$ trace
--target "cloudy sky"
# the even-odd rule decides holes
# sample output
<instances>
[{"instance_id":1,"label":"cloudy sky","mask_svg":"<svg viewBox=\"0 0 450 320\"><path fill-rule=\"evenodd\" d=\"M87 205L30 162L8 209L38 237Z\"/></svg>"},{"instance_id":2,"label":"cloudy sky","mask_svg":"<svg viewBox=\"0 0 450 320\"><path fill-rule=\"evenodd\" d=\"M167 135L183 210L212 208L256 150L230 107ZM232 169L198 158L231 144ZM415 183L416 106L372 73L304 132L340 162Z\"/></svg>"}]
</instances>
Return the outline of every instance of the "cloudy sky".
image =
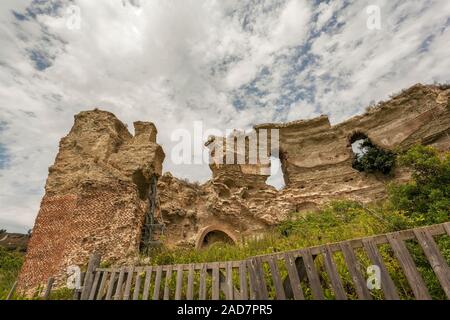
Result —
<instances>
[{"instance_id":1,"label":"cloudy sky","mask_svg":"<svg viewBox=\"0 0 450 320\"><path fill-rule=\"evenodd\" d=\"M24 231L32 227L44 189L48 167L53 163L60 138L68 132L73 123L73 115L80 111L97 107L113 112L131 128L135 120L154 121L160 132L158 139L168 154L164 169L180 177L203 181L209 178L210 172L206 165L174 165L170 158L172 131L181 128L191 129L195 121L202 121L206 128L248 128L257 123L305 119L327 113L334 124L361 112L369 105L416 83L448 82L450 78L450 1L446 0L359 0L355 1L261 0L245 1L237 0L0 0L0 226L11 231ZM381 11L381 29L373 28L377 9Z\"/></svg>"}]
</instances>

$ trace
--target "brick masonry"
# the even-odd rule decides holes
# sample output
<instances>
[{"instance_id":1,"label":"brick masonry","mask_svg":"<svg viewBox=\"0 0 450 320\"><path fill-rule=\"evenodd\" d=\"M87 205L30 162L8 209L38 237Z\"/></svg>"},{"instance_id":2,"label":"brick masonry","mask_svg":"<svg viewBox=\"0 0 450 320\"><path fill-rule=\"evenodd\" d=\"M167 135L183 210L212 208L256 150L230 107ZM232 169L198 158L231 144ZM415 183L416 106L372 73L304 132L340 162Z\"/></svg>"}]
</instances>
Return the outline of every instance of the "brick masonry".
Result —
<instances>
[{"instance_id":1,"label":"brick masonry","mask_svg":"<svg viewBox=\"0 0 450 320\"><path fill-rule=\"evenodd\" d=\"M139 199L135 186L123 183L119 183L115 185L104 186L99 190L77 194L44 197L38 217L35 224L33 235L30 241L26 260L21 273L20 280L21 288L26 290L35 288L47 282L48 278L55 277L57 285L64 285L66 278L65 270L71 265L85 265L90 254L97 251L106 259L112 262L134 256L139 250L140 237L145 209L145 203ZM123 194L128 195L130 201L123 201Z\"/></svg>"}]
</instances>

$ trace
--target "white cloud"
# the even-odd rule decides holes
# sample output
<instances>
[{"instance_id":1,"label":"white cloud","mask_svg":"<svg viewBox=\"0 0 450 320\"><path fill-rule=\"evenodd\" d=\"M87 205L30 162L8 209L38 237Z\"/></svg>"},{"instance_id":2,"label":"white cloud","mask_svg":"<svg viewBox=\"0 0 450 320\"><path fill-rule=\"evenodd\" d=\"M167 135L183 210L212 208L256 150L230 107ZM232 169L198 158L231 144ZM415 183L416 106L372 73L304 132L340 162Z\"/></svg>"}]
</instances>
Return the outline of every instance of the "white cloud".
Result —
<instances>
[{"instance_id":1,"label":"white cloud","mask_svg":"<svg viewBox=\"0 0 450 320\"><path fill-rule=\"evenodd\" d=\"M160 132L159 141L170 155L172 130L181 127L191 129L194 121L201 120L210 128L247 128L256 123L314 117L322 113L330 114L335 123L359 112L372 101L386 98L391 93L418 82L448 81L450 65L450 2L445 0L385 1L324 1L317 5L305 0L206 1L194 0L177 1L135 0L56 0L50 1L2 0L0 6L0 143L7 150L8 166L0 170L0 224L16 230L31 227L43 194L47 170L54 160L59 140L71 128L74 114L97 106L111 111L129 125L136 120L154 121ZM174 166L168 157L164 167L178 176L203 181L211 175L207 166ZM380 4L382 15L382 31L367 31L365 6ZM81 30L67 29L67 6L73 3L81 8Z\"/></svg>"}]
</instances>

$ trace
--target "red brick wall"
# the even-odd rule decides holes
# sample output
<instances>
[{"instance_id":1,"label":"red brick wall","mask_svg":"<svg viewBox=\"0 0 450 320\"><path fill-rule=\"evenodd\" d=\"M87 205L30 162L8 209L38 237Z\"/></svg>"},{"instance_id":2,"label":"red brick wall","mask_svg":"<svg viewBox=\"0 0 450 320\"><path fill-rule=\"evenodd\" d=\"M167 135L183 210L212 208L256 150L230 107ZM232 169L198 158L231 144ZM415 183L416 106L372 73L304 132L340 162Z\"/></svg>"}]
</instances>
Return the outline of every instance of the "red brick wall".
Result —
<instances>
[{"instance_id":1,"label":"red brick wall","mask_svg":"<svg viewBox=\"0 0 450 320\"><path fill-rule=\"evenodd\" d=\"M45 284L49 277L56 277L58 285L66 283L66 270L69 265L85 265L93 251L101 252L103 258L113 262L128 259L138 254L141 229L145 211L145 203L139 199L134 184L121 182L105 186L96 186L88 185L82 188L78 194L72 194L52 196L46 195L42 201L41 206L29 244L26 259L19 280L19 289L28 291L35 289L38 285Z\"/></svg>"}]
</instances>

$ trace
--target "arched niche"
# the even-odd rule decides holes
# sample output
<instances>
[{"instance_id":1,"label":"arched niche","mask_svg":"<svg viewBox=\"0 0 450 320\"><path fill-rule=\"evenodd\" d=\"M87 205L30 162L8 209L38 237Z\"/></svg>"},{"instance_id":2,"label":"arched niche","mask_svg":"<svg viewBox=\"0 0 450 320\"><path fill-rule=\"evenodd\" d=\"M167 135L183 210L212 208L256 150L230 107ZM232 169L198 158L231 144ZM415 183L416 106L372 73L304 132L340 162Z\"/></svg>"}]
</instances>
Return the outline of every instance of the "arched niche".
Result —
<instances>
[{"instance_id":1,"label":"arched niche","mask_svg":"<svg viewBox=\"0 0 450 320\"><path fill-rule=\"evenodd\" d=\"M217 242L221 242L233 244L236 244L238 241L237 237L231 232L220 226L212 225L202 229L197 237L196 244L196 249L200 249L205 248L212 244Z\"/></svg>"}]
</instances>

